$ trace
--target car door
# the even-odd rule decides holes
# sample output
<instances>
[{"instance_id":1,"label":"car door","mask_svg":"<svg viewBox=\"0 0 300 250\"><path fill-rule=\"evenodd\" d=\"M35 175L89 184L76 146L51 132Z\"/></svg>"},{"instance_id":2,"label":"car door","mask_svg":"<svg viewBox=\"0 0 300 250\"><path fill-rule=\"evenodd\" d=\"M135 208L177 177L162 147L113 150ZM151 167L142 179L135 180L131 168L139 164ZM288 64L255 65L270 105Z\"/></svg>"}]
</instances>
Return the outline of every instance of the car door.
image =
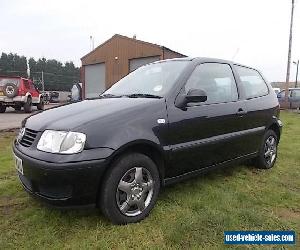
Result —
<instances>
[{"instance_id":1,"label":"car door","mask_svg":"<svg viewBox=\"0 0 300 250\"><path fill-rule=\"evenodd\" d=\"M243 118L246 111L244 101L239 99L236 83L230 64L220 63L203 63L196 66L196 67L183 87L179 95L188 93L189 89L200 89L205 91L207 95L207 101L202 103L190 103L184 108L178 108L174 105L168 105L169 131L169 141L171 152L171 167L168 172L166 177L171 177L193 171L220 163L237 157L244 152L241 145L243 138L238 134L243 128Z\"/></svg>"},{"instance_id":2,"label":"car door","mask_svg":"<svg viewBox=\"0 0 300 250\"><path fill-rule=\"evenodd\" d=\"M290 107L294 109L296 109L300 107L300 89L293 89L291 92L290 103Z\"/></svg>"},{"instance_id":3,"label":"car door","mask_svg":"<svg viewBox=\"0 0 300 250\"><path fill-rule=\"evenodd\" d=\"M284 90L280 92L279 92L277 96L280 106L280 107L285 108L290 108L290 102L291 94L291 90L289 90L288 97L288 102L286 105L285 98L285 90Z\"/></svg>"}]
</instances>

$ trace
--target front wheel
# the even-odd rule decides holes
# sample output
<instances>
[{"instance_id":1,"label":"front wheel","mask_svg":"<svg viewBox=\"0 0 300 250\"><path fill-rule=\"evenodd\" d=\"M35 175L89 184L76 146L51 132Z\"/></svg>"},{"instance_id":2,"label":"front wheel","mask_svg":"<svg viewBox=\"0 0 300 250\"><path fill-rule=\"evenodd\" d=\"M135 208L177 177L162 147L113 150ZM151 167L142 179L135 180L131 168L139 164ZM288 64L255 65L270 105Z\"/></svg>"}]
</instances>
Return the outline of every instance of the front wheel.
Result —
<instances>
[{"instance_id":1,"label":"front wheel","mask_svg":"<svg viewBox=\"0 0 300 250\"><path fill-rule=\"evenodd\" d=\"M113 164L112 168L105 177L102 188L99 201L99 205L104 215L114 223L119 224L135 223L147 217L154 206L158 196L160 187L160 180L157 168L153 161L148 156L138 153L132 153L122 157Z\"/></svg>"},{"instance_id":2,"label":"front wheel","mask_svg":"<svg viewBox=\"0 0 300 250\"><path fill-rule=\"evenodd\" d=\"M40 110L44 110L44 100L41 98L39 103L37 105L37 109Z\"/></svg>"},{"instance_id":3,"label":"front wheel","mask_svg":"<svg viewBox=\"0 0 300 250\"><path fill-rule=\"evenodd\" d=\"M32 101L31 97L28 97L27 100L24 105L24 111L27 113L31 113L32 109Z\"/></svg>"},{"instance_id":4,"label":"front wheel","mask_svg":"<svg viewBox=\"0 0 300 250\"><path fill-rule=\"evenodd\" d=\"M278 138L276 134L273 130L268 130L265 134L263 140L259 153L259 154L255 160L255 165L259 168L268 169L273 167L275 163L277 158L277 154Z\"/></svg>"}]
</instances>

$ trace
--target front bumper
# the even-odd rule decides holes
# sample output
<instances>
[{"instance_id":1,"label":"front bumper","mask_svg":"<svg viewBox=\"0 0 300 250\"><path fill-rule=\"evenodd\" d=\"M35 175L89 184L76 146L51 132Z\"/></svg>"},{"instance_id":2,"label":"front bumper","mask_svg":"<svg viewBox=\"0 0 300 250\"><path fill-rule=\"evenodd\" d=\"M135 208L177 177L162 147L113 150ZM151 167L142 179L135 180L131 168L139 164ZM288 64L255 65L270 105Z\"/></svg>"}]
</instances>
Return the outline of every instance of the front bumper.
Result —
<instances>
[{"instance_id":1,"label":"front bumper","mask_svg":"<svg viewBox=\"0 0 300 250\"><path fill-rule=\"evenodd\" d=\"M46 202L51 205L58 207L69 207L96 204L101 178L103 175L106 168L107 164L105 159L64 163L56 163L39 160L22 153L14 143L13 148L13 153L23 161L23 175L18 172L19 178L25 190L32 195Z\"/></svg>"}]
</instances>

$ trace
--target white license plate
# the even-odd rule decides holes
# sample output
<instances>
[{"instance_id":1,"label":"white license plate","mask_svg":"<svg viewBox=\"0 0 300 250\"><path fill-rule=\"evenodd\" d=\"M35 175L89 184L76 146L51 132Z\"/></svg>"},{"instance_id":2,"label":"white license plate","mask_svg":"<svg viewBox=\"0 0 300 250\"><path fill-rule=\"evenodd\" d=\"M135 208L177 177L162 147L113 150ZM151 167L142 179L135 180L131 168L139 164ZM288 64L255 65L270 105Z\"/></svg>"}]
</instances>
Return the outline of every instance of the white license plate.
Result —
<instances>
[{"instance_id":1,"label":"white license plate","mask_svg":"<svg viewBox=\"0 0 300 250\"><path fill-rule=\"evenodd\" d=\"M14 154L15 160L15 166L18 172L22 174L23 176L23 166L22 159L21 159L15 155Z\"/></svg>"}]
</instances>

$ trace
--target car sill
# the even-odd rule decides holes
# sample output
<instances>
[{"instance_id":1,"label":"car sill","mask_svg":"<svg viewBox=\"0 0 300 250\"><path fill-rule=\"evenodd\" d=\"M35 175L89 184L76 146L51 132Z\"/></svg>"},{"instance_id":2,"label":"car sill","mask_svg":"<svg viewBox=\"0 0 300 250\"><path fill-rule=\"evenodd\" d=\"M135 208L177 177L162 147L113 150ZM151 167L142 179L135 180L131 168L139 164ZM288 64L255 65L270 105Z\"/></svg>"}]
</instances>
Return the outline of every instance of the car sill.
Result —
<instances>
[{"instance_id":1,"label":"car sill","mask_svg":"<svg viewBox=\"0 0 300 250\"><path fill-rule=\"evenodd\" d=\"M235 158L231 160L227 160L227 161L210 166L196 170L186 173L173 177L168 178L164 179L164 185L166 186L188 179L213 170L217 168L225 167L233 163L234 163L252 158L256 156L258 152L253 152L255 153L252 153Z\"/></svg>"}]
</instances>

